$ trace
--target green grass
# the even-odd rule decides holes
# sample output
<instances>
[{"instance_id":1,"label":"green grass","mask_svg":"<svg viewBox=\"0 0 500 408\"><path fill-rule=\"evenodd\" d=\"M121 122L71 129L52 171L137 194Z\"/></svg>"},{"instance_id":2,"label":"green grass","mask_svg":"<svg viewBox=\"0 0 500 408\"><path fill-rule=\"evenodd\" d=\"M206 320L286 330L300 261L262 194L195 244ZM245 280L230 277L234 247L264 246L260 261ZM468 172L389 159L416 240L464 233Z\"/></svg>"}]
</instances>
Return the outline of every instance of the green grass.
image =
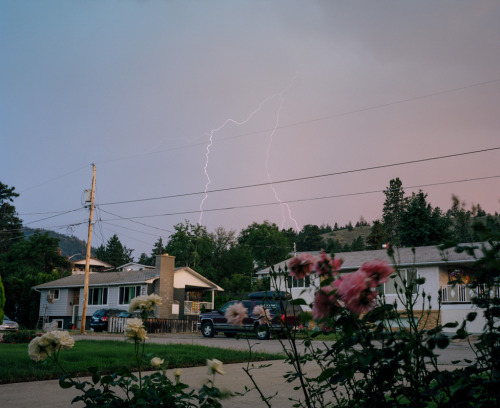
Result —
<instances>
[{"instance_id":1,"label":"green grass","mask_svg":"<svg viewBox=\"0 0 500 408\"><path fill-rule=\"evenodd\" d=\"M123 341L102 340L104 341L78 340L72 349L61 351L59 355L62 366L72 375L81 376L88 375L87 368L96 366L104 372L112 373L120 367L126 366L133 371L137 369L134 353L134 345ZM206 359L217 359L226 364L249 361L249 351L224 349L197 345L171 344L166 345L154 344L146 344L144 353L152 355L147 360L154 356L162 357L168 364L168 368L176 368L202 366L206 364ZM29 359L28 352L28 344L0 344L0 384L19 382L57 379L63 372L51 361L37 363ZM276 360L285 358L282 354L252 353L252 361Z\"/></svg>"}]
</instances>

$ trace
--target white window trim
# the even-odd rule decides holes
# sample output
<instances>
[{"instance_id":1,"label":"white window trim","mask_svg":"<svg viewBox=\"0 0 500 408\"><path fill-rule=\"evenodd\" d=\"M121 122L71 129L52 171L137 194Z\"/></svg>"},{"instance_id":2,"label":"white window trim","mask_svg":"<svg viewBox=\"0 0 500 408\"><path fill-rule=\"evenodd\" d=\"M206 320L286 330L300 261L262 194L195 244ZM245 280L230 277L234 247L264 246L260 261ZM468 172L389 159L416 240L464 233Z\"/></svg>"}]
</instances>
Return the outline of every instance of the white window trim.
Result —
<instances>
[{"instance_id":1,"label":"white window trim","mask_svg":"<svg viewBox=\"0 0 500 408\"><path fill-rule=\"evenodd\" d=\"M109 294L109 288L106 286L99 286L97 287L92 287L88 289L89 293L88 291L87 305L90 306L108 306ZM107 293L106 299L106 303L96 304L90 303L91 298L93 298L90 295L91 290L95 290L97 289L106 289Z\"/></svg>"},{"instance_id":2,"label":"white window trim","mask_svg":"<svg viewBox=\"0 0 500 408\"><path fill-rule=\"evenodd\" d=\"M404 269L400 269L400 273L404 271L406 281L407 279L408 281L408 271L411 270L415 270L416 274L415 279L419 279L420 274L418 268L406 268ZM387 293L386 288L386 283L383 284L384 295L387 296L396 296L399 294L397 293ZM415 293L412 293L413 297L414 296L418 293L419 285L417 284L416 286ZM394 279L390 278L388 279L393 280L397 279L402 283L397 275Z\"/></svg>"}]
</instances>

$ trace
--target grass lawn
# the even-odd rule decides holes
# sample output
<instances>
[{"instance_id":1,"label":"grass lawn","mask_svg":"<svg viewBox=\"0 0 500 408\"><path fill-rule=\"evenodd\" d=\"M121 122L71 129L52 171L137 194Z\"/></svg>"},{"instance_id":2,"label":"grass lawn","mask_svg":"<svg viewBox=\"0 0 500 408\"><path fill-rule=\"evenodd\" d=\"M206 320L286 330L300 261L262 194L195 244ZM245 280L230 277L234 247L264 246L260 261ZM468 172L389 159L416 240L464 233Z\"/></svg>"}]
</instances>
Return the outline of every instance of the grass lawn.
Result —
<instances>
[{"instance_id":1,"label":"grass lawn","mask_svg":"<svg viewBox=\"0 0 500 408\"><path fill-rule=\"evenodd\" d=\"M62 350L59 355L62 366L72 375L83 376L88 374L87 367L97 367L104 372L111 373L120 367L125 366L132 370L137 369L134 353L134 345L130 343L110 340L97 341L89 340L77 340L73 348L68 350ZM206 365L206 359L217 359L226 364L248 361L250 352L195 345L173 344L164 345L156 344L146 344L145 349L146 355L150 354L148 361L154 356L164 359L168 364L168 368L179 368ZM59 368L51 361L37 363L31 360L28 355L28 344L0 344L0 384L18 382L57 379L62 374ZM284 358L283 354L252 353L252 361L275 360Z\"/></svg>"}]
</instances>

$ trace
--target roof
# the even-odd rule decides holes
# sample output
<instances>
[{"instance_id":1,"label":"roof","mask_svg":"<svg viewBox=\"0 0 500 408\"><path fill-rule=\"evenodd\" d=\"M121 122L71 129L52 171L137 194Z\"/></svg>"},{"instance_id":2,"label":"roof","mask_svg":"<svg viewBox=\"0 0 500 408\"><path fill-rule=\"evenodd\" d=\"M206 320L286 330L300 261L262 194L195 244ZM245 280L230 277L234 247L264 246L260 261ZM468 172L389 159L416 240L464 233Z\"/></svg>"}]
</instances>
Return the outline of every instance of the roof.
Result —
<instances>
[{"instance_id":1,"label":"roof","mask_svg":"<svg viewBox=\"0 0 500 408\"><path fill-rule=\"evenodd\" d=\"M424 246L426 247L406 248L402 248L396 249L394 254L395 262L388 256L386 249L351 252L336 253L334 257L343 259L342 270L350 270L359 269L363 263L377 259L385 261L391 265L397 264L399 266L417 266L432 265L473 263L476 259L472 256L464 252L458 253L452 248L445 251L444 253L440 251L438 246ZM290 258L274 266L275 271L284 268L292 258ZM262 275L267 275L272 268L268 267L256 273ZM480 251L476 249L476 256L480 258ZM310 254L317 256L320 252L310 252ZM479 243L474 245L480 246Z\"/></svg>"},{"instance_id":2,"label":"roof","mask_svg":"<svg viewBox=\"0 0 500 408\"><path fill-rule=\"evenodd\" d=\"M155 270L143 270L139 271L106 272L98 273L89 273L89 286L99 286L108 285L110 286L128 284L141 284L159 277L159 273ZM34 287L36 289L45 289L67 287L84 287L85 274L77 274L41 284Z\"/></svg>"},{"instance_id":3,"label":"roof","mask_svg":"<svg viewBox=\"0 0 500 408\"><path fill-rule=\"evenodd\" d=\"M151 281L160 277L159 271L155 269L147 269L143 270L138 270L111 272L89 273L89 286L114 286L138 284L151 283ZM78 274L69 276L49 282L47 282L33 287L38 290L45 289L75 287L84 287L85 274ZM223 291L223 289L203 276L188 267L179 267L174 269L174 273L183 270L187 271L191 274L204 282L209 286L219 291Z\"/></svg>"},{"instance_id":4,"label":"roof","mask_svg":"<svg viewBox=\"0 0 500 408\"><path fill-rule=\"evenodd\" d=\"M95 266L102 266L107 268L111 268L114 266L110 264L100 260L96 258L90 257L89 264ZM86 258L84 258L80 260L72 261L73 264L80 265L85 265L86 263Z\"/></svg>"},{"instance_id":5,"label":"roof","mask_svg":"<svg viewBox=\"0 0 500 408\"><path fill-rule=\"evenodd\" d=\"M129 263L119 266L114 269L119 270L135 270L135 271L147 269L155 269L155 266L146 265L133 262L129 262Z\"/></svg>"}]
</instances>

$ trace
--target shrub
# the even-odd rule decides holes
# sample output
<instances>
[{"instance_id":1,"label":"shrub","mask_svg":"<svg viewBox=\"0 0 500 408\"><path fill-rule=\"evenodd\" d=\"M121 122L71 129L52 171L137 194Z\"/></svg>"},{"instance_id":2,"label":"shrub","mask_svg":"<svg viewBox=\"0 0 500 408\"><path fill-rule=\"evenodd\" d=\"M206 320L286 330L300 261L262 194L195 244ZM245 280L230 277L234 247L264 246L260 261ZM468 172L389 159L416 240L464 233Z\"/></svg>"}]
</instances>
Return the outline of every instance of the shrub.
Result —
<instances>
[{"instance_id":1,"label":"shrub","mask_svg":"<svg viewBox=\"0 0 500 408\"><path fill-rule=\"evenodd\" d=\"M41 335L41 333L37 333L32 330L20 330L22 331L9 332L4 334L2 339L2 343L17 344L28 343L34 338Z\"/></svg>"}]
</instances>

